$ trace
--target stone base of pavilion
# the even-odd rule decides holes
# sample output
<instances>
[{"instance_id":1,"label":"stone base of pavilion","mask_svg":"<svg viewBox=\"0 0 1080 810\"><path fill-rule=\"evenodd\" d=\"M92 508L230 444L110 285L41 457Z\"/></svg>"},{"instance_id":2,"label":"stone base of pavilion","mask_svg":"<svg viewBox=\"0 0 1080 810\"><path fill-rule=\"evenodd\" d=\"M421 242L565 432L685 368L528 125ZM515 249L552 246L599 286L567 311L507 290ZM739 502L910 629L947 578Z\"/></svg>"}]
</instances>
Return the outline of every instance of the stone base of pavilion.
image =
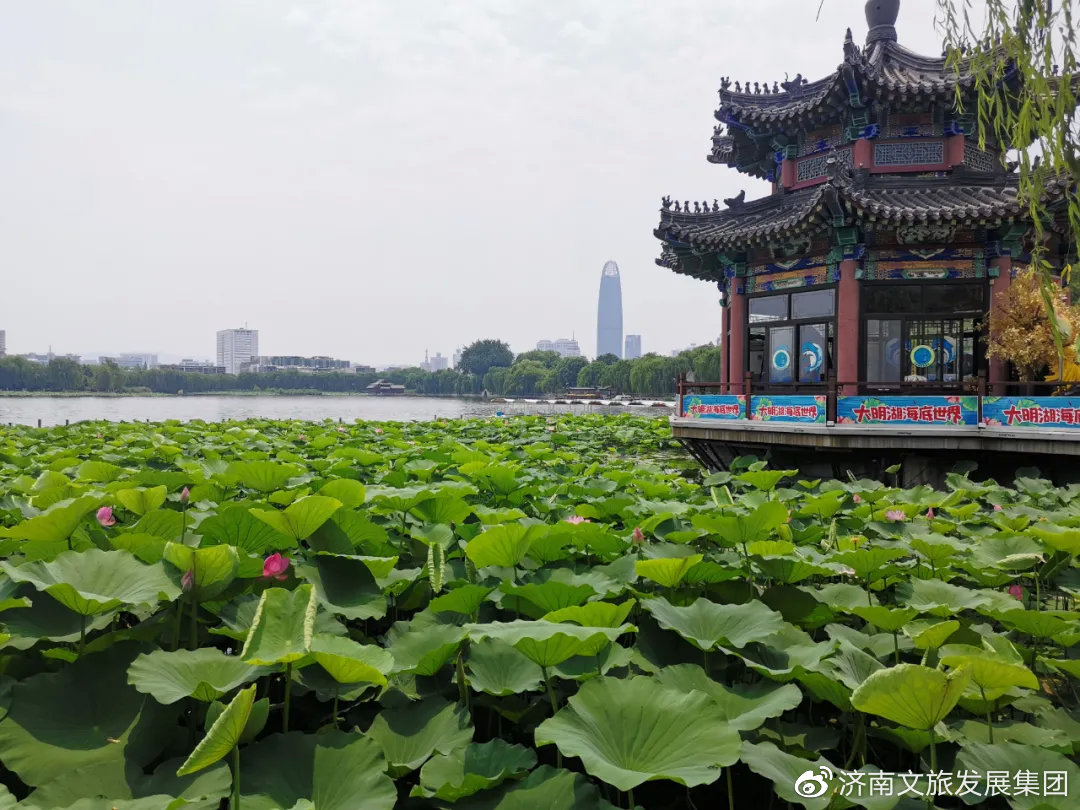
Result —
<instances>
[{"instance_id":1,"label":"stone base of pavilion","mask_svg":"<svg viewBox=\"0 0 1080 810\"><path fill-rule=\"evenodd\" d=\"M738 456L753 455L769 461L771 468L799 469L804 476L848 479L848 474L893 483L893 477L885 473L886 468L901 463L900 484L905 487L920 484L942 485L946 475L962 462L971 461L978 465L971 477L978 479L992 477L1004 482L1019 473L1033 475L1033 471L1060 484L1080 482L1080 430L1037 426L952 425L826 424L675 416L670 419L674 435L702 465L713 471L725 470Z\"/></svg>"}]
</instances>

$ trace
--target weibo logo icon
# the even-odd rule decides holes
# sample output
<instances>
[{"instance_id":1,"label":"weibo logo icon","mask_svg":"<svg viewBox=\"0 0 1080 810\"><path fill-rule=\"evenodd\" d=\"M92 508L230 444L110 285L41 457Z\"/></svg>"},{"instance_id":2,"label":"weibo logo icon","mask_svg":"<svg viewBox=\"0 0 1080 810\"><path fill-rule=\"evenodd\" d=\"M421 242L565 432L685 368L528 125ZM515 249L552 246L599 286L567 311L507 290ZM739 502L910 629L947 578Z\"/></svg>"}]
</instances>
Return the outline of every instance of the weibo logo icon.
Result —
<instances>
[{"instance_id":1,"label":"weibo logo icon","mask_svg":"<svg viewBox=\"0 0 1080 810\"><path fill-rule=\"evenodd\" d=\"M816 771L808 770L801 774L794 784L795 791L801 798L818 798L824 795L829 789L829 780L833 779L834 775L830 768L823 766Z\"/></svg>"}]
</instances>

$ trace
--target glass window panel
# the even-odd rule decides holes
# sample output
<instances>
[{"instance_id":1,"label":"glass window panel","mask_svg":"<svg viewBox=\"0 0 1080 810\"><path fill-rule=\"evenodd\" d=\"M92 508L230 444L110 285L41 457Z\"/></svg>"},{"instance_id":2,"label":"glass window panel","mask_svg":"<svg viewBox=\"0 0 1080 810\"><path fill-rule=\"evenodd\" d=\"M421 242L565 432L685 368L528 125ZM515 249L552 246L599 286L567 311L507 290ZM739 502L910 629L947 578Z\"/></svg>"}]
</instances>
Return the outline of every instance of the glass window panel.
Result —
<instances>
[{"instance_id":1,"label":"glass window panel","mask_svg":"<svg viewBox=\"0 0 1080 810\"><path fill-rule=\"evenodd\" d=\"M942 322L935 320L922 320L908 322L908 338L905 347L907 373L904 379L908 382L935 382L941 379L943 368L942 358L944 354L942 350Z\"/></svg>"},{"instance_id":2,"label":"glass window panel","mask_svg":"<svg viewBox=\"0 0 1080 810\"><path fill-rule=\"evenodd\" d=\"M805 383L819 383L825 381L828 365L828 353L827 328L826 324L807 324L799 327L799 381Z\"/></svg>"},{"instance_id":3,"label":"glass window panel","mask_svg":"<svg viewBox=\"0 0 1080 810\"><path fill-rule=\"evenodd\" d=\"M868 319L866 323L866 379L871 382L899 382L901 378L901 347L902 341L901 324L900 320L888 320Z\"/></svg>"},{"instance_id":4,"label":"glass window panel","mask_svg":"<svg viewBox=\"0 0 1080 810\"><path fill-rule=\"evenodd\" d=\"M788 294L749 299L749 323L755 323L784 320L788 320Z\"/></svg>"},{"instance_id":5,"label":"glass window panel","mask_svg":"<svg viewBox=\"0 0 1080 810\"><path fill-rule=\"evenodd\" d=\"M926 312L947 313L984 312L985 303L983 284L973 284L943 284L927 285L924 289L923 298Z\"/></svg>"},{"instance_id":6,"label":"glass window panel","mask_svg":"<svg viewBox=\"0 0 1080 810\"><path fill-rule=\"evenodd\" d=\"M766 327L751 327L749 331L749 360L748 371L751 375L752 380L759 383L765 381Z\"/></svg>"},{"instance_id":7,"label":"glass window panel","mask_svg":"<svg viewBox=\"0 0 1080 810\"><path fill-rule=\"evenodd\" d=\"M834 302L835 292L831 289L792 294L791 299L791 319L799 319L815 317L820 317L824 318L833 316L835 307Z\"/></svg>"},{"instance_id":8,"label":"glass window panel","mask_svg":"<svg viewBox=\"0 0 1080 810\"><path fill-rule=\"evenodd\" d=\"M861 290L863 312L870 314L914 313L922 310L922 286L898 283L882 285L867 285Z\"/></svg>"},{"instance_id":9,"label":"glass window panel","mask_svg":"<svg viewBox=\"0 0 1080 810\"><path fill-rule=\"evenodd\" d=\"M941 339L937 344L940 350L939 363L942 370L941 379L946 382L955 382L961 379L961 364L963 345L960 321L950 320L943 323L943 333Z\"/></svg>"},{"instance_id":10,"label":"glass window panel","mask_svg":"<svg viewBox=\"0 0 1080 810\"><path fill-rule=\"evenodd\" d=\"M794 327L771 327L769 331L769 383L791 383L793 379L793 369L796 361L794 355Z\"/></svg>"}]
</instances>

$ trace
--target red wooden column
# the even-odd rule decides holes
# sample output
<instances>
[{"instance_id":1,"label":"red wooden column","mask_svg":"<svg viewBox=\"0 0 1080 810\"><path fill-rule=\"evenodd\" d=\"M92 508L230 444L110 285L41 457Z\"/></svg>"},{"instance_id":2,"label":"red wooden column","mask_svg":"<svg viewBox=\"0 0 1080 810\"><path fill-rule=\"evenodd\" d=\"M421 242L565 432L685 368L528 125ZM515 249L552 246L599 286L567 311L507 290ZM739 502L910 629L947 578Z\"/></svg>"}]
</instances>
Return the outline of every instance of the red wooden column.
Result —
<instances>
[{"instance_id":1,"label":"red wooden column","mask_svg":"<svg viewBox=\"0 0 1080 810\"><path fill-rule=\"evenodd\" d=\"M858 359L859 355L859 286L856 277L858 262L854 259L843 259L839 265L839 280L837 294L837 331L835 343L837 356L836 363L838 381L847 384L840 387L839 392L841 396L858 394L858 387L852 384L859 379Z\"/></svg>"},{"instance_id":2,"label":"red wooden column","mask_svg":"<svg viewBox=\"0 0 1080 810\"><path fill-rule=\"evenodd\" d=\"M730 299L727 310L730 327L730 350L728 354L728 378L730 385L729 390L735 393L744 393L744 381L746 369L745 347L746 335L746 300L742 279L733 278L729 288Z\"/></svg>"},{"instance_id":3,"label":"red wooden column","mask_svg":"<svg viewBox=\"0 0 1080 810\"><path fill-rule=\"evenodd\" d=\"M991 259L990 267L998 269L998 276L992 280L991 289L991 319L1000 309L999 294L1007 291L1011 283L1011 256L1004 255ZM1003 394L1002 384L1008 381L1008 370L1006 361L1000 358L993 357L989 358L988 381L990 385L990 394Z\"/></svg>"},{"instance_id":4,"label":"red wooden column","mask_svg":"<svg viewBox=\"0 0 1080 810\"><path fill-rule=\"evenodd\" d=\"M720 381L723 386L721 392L728 392L727 385L729 380L728 373L728 367L729 365L728 356L730 348L730 342L728 334L729 305L726 299L721 309L721 327L720 338L721 342L720 369Z\"/></svg>"}]
</instances>

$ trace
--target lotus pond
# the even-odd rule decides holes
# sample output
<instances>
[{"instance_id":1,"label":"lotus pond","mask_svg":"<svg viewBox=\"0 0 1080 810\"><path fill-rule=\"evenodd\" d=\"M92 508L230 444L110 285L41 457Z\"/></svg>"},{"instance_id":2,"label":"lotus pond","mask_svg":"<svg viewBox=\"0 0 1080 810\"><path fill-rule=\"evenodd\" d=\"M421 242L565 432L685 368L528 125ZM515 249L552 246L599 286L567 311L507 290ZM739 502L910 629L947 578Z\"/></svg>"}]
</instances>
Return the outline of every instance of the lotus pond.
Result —
<instances>
[{"instance_id":1,"label":"lotus pond","mask_svg":"<svg viewBox=\"0 0 1080 810\"><path fill-rule=\"evenodd\" d=\"M672 441L666 420L630 416L522 417L437 423L88 423L54 429L0 428L0 807L81 810L451 808L467 810L756 807L881 808L963 807L1076 808L1080 791L1079 613L1080 487L1058 489L1033 476L1004 485L951 473L945 490L898 488L870 480L807 480L749 458L708 477Z\"/></svg>"}]
</instances>

